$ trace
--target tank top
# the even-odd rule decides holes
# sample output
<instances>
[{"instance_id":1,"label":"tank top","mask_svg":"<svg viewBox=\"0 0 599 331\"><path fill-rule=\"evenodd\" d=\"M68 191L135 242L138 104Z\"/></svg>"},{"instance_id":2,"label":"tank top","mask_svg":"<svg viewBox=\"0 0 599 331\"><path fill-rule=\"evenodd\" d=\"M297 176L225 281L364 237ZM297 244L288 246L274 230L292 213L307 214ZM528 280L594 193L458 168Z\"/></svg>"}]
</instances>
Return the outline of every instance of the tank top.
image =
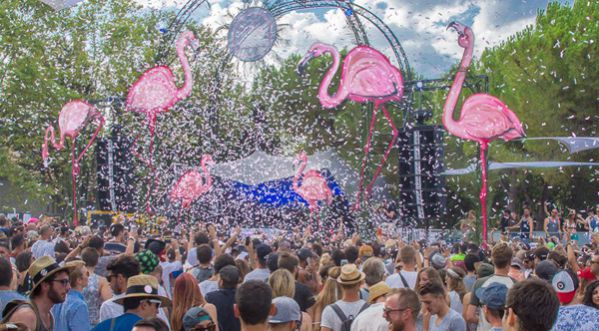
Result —
<instances>
[{"instance_id":1,"label":"tank top","mask_svg":"<svg viewBox=\"0 0 599 331\"><path fill-rule=\"evenodd\" d=\"M552 234L556 234L559 233L559 224L558 219L549 218L549 221L547 225L547 229L548 233Z\"/></svg>"},{"instance_id":2,"label":"tank top","mask_svg":"<svg viewBox=\"0 0 599 331\"><path fill-rule=\"evenodd\" d=\"M2 323L9 321L10 317L19 309L26 306L31 308L35 314L36 318L36 329L32 331L53 331L54 321L54 317L50 311L50 324L51 324L50 328L46 328L43 322L36 305L30 301L24 301L15 306L8 312L6 316L3 316Z\"/></svg>"},{"instance_id":3,"label":"tank top","mask_svg":"<svg viewBox=\"0 0 599 331\"><path fill-rule=\"evenodd\" d=\"M90 275L87 287L84 288L82 292L84 299L87 304L89 313L90 323L92 327L99 323L99 318L100 308L102 301L100 293L99 284L100 276L94 273L95 274Z\"/></svg>"}]
</instances>

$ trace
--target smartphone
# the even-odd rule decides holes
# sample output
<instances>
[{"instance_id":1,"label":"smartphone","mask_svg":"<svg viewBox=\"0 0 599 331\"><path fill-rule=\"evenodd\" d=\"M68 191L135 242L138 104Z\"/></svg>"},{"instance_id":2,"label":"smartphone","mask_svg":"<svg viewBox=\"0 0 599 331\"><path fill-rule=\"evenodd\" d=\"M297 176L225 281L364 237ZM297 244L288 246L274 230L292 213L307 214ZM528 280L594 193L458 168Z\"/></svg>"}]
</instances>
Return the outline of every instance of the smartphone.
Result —
<instances>
[{"instance_id":1,"label":"smartphone","mask_svg":"<svg viewBox=\"0 0 599 331\"><path fill-rule=\"evenodd\" d=\"M343 266L345 265L348 264L348 260L346 259L342 259L340 263L342 267Z\"/></svg>"},{"instance_id":2,"label":"smartphone","mask_svg":"<svg viewBox=\"0 0 599 331\"><path fill-rule=\"evenodd\" d=\"M245 240L245 246L249 246L250 245L251 237L249 236L247 236Z\"/></svg>"}]
</instances>

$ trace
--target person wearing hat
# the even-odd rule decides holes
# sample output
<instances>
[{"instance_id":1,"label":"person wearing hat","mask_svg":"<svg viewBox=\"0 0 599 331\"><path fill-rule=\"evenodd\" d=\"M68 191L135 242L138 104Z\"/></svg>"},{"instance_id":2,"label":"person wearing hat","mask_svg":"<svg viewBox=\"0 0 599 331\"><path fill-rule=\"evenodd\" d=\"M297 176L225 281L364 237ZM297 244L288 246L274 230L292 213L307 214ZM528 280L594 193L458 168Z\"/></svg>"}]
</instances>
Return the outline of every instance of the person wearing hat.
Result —
<instances>
[{"instance_id":1,"label":"person wearing hat","mask_svg":"<svg viewBox=\"0 0 599 331\"><path fill-rule=\"evenodd\" d=\"M269 316L268 322L270 331L293 331L298 329L298 326L301 322L301 313L300 308L296 301L291 298L283 296L272 299L272 302L276 308L276 314Z\"/></svg>"},{"instance_id":2,"label":"person wearing hat","mask_svg":"<svg viewBox=\"0 0 599 331\"><path fill-rule=\"evenodd\" d=\"M342 292L342 297L333 304L327 305L323 311L320 324L321 326L321 331L339 331L345 323L350 323L361 312L370 306L365 300L360 299L360 288L365 278L365 274L359 271L355 264L346 264L341 267L341 271L340 275L337 279L337 283L341 286Z\"/></svg>"},{"instance_id":3,"label":"person wearing hat","mask_svg":"<svg viewBox=\"0 0 599 331\"><path fill-rule=\"evenodd\" d=\"M43 256L33 262L29 268L28 273L33 282L33 286L29 296L31 302L24 302L14 305L7 313L4 317L5 322L20 322L28 326L30 330L39 330L44 331L53 329L54 321L51 310L54 305L64 302L70 289L69 273L72 270L83 265L83 261L78 261L70 262L62 266L56 263L54 259L48 256Z\"/></svg>"},{"instance_id":4,"label":"person wearing hat","mask_svg":"<svg viewBox=\"0 0 599 331\"><path fill-rule=\"evenodd\" d=\"M189 309L187 311L184 315L182 320L183 326L183 330L186 331L195 330L199 329L207 331L216 331L216 324L212 319L210 315L204 308L196 306ZM177 329L173 331L178 331Z\"/></svg>"},{"instance_id":5,"label":"person wearing hat","mask_svg":"<svg viewBox=\"0 0 599 331\"><path fill-rule=\"evenodd\" d=\"M171 307L171 300L158 294L158 282L155 277L148 275L137 275L128 278L126 294L114 300L115 303L123 306L124 313L117 317L105 320L92 329L92 331L127 331L132 330L134 325L140 320L156 317L160 307Z\"/></svg>"},{"instance_id":6,"label":"person wearing hat","mask_svg":"<svg viewBox=\"0 0 599 331\"><path fill-rule=\"evenodd\" d=\"M482 287L477 290L475 294L483 306L483 312L487 321L491 324L492 328L488 331L502 331L502 321L508 290L504 284L498 283L493 283L488 286L483 288Z\"/></svg>"},{"instance_id":7,"label":"person wearing hat","mask_svg":"<svg viewBox=\"0 0 599 331\"><path fill-rule=\"evenodd\" d=\"M352 331L367 331L371 330L376 331L384 331L388 330L388 322L383 316L384 303L388 294L395 293L384 281L381 281L369 287L369 294L367 302L371 305L359 314L352 323Z\"/></svg>"},{"instance_id":8,"label":"person wearing hat","mask_svg":"<svg viewBox=\"0 0 599 331\"><path fill-rule=\"evenodd\" d=\"M480 277L473 286L473 294L480 288L486 287L495 282L504 284L509 290L516 283L512 278L508 276L513 255L512 249L505 243L501 243L494 246L492 250L491 257L494 267L494 272L491 276L483 277L479 271L478 273ZM469 323L478 323L479 329L488 329L492 326L485 320L484 314L476 314L477 309L480 305L480 301L476 295L470 295L470 301L466 309L466 321ZM480 263L479 268L487 268L486 264Z\"/></svg>"},{"instance_id":9,"label":"person wearing hat","mask_svg":"<svg viewBox=\"0 0 599 331\"><path fill-rule=\"evenodd\" d=\"M246 275L243 282L250 280L259 280L267 282L270 272L267 265L266 258L272 251L269 245L263 244L258 244L255 249L255 255L254 260L255 258L256 264L255 269Z\"/></svg>"}]
</instances>

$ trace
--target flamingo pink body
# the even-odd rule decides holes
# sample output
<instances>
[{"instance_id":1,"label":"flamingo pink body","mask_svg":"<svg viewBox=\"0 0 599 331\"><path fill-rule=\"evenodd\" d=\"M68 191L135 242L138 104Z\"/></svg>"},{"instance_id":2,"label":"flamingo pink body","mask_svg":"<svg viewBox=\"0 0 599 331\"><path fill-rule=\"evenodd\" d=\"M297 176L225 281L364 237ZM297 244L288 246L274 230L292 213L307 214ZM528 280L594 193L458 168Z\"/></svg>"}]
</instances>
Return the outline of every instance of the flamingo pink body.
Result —
<instances>
[{"instance_id":1,"label":"flamingo pink body","mask_svg":"<svg viewBox=\"0 0 599 331\"><path fill-rule=\"evenodd\" d=\"M202 174L196 170L190 170L186 172L180 177L170 193L170 199L174 201L177 200L181 202L181 208L186 209L190 207L192 203L212 189L212 183L213 179L207 166L213 163L210 155L203 155L201 161Z\"/></svg>"},{"instance_id":2,"label":"flamingo pink body","mask_svg":"<svg viewBox=\"0 0 599 331\"><path fill-rule=\"evenodd\" d=\"M74 214L73 221L74 225L78 226L78 217L76 203L76 178L80 171L79 163L85 153L89 148L102 128L104 123L104 118L92 105L83 100L73 100L64 105L59 114L60 141L56 142L54 127L50 125L46 128L42 150L42 158L44 162L44 166L48 166L47 161L49 157L48 140L56 150L62 150L65 146L65 141L66 137L70 137L72 141L71 155L72 167L73 203ZM98 127L86 146L78 156L75 155L76 139L79 133L84 127L87 121L95 119L99 121Z\"/></svg>"},{"instance_id":3,"label":"flamingo pink body","mask_svg":"<svg viewBox=\"0 0 599 331\"><path fill-rule=\"evenodd\" d=\"M487 233L486 196L487 192L487 167L485 153L490 142L500 138L506 141L526 136L519 119L502 101L491 95L481 93L472 95L465 100L462 106L459 119L455 121L453 115L467 71L471 63L474 43L474 34L470 28L455 22L449 25L459 32L458 44L465 49L463 55L460 66L450 90L443 109L443 124L449 133L463 139L477 142L480 146L482 170L482 186L480 196L483 220L483 243L486 247Z\"/></svg>"},{"instance_id":4,"label":"flamingo pink body","mask_svg":"<svg viewBox=\"0 0 599 331\"><path fill-rule=\"evenodd\" d=\"M158 114L166 112L178 102L186 98L191 94L193 83L193 79L190 66L185 54L185 48L193 42L198 42L192 32L187 31L181 34L176 44L176 51L184 72L184 85L180 88L176 87L175 78L169 66L159 66L149 69L143 73L139 80L135 82L129 91L126 102L126 110L139 113L146 115L150 136L150 143L147 161L136 152L133 153L143 160L148 166L152 172L151 177L156 178L155 170L152 165L153 151L153 145L156 122ZM149 199L152 189L149 183L146 200L146 210L150 211Z\"/></svg>"},{"instance_id":5,"label":"flamingo pink body","mask_svg":"<svg viewBox=\"0 0 599 331\"><path fill-rule=\"evenodd\" d=\"M303 172L307 165L307 156L305 152L301 152L298 156L298 159L301 163L293 180L292 183L293 190L299 195L308 203L310 212L310 218L312 219L313 214L316 213L318 219L319 202L324 201L327 205L331 205L333 194L324 177L317 170L310 170L305 173ZM301 177L301 185L298 184Z\"/></svg>"},{"instance_id":6,"label":"flamingo pink body","mask_svg":"<svg viewBox=\"0 0 599 331\"><path fill-rule=\"evenodd\" d=\"M371 140L377 113L380 106L393 131L393 137L386 150L382 160L366 189L366 196L370 192L373 184L380 173L387 158L398 137L398 131L391 117L384 104L388 102L400 102L403 95L403 79L400 71L390 63L387 57L378 51L368 46L358 46L352 49L344 59L338 91L333 95L329 94L328 89L339 67L340 61L340 54L334 47L326 44L316 43L310 49L299 66L305 66L309 59L328 53L333 56L333 64L324 77L320 85L318 97L323 107L332 108L337 106L347 99L360 103L374 103L374 107L367 140L364 150L365 154L362 162L359 186L356 203L356 207L359 207L364 178L365 165L371 145Z\"/></svg>"}]
</instances>

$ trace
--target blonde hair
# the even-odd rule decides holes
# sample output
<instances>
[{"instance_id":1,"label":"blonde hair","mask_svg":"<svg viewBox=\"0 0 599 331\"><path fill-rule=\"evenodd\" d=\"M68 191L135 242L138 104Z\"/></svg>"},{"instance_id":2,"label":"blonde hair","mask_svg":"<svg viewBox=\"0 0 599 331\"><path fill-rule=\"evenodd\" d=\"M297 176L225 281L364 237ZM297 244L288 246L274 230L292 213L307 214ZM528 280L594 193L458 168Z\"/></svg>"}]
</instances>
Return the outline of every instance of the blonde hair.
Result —
<instances>
[{"instance_id":1,"label":"blonde hair","mask_svg":"<svg viewBox=\"0 0 599 331\"><path fill-rule=\"evenodd\" d=\"M315 296L315 302L314 306L315 310L320 309L321 311L328 305L334 303L337 299L341 297L341 290L340 286L337 282L337 277L339 277L341 268L336 266L330 268L328 272L328 276L325 281L322 289L319 294Z\"/></svg>"},{"instance_id":2,"label":"blonde hair","mask_svg":"<svg viewBox=\"0 0 599 331\"><path fill-rule=\"evenodd\" d=\"M284 296L293 298L295 293L295 280L292 274L288 270L284 269L279 269L270 274L268 282L272 290L273 298Z\"/></svg>"}]
</instances>

